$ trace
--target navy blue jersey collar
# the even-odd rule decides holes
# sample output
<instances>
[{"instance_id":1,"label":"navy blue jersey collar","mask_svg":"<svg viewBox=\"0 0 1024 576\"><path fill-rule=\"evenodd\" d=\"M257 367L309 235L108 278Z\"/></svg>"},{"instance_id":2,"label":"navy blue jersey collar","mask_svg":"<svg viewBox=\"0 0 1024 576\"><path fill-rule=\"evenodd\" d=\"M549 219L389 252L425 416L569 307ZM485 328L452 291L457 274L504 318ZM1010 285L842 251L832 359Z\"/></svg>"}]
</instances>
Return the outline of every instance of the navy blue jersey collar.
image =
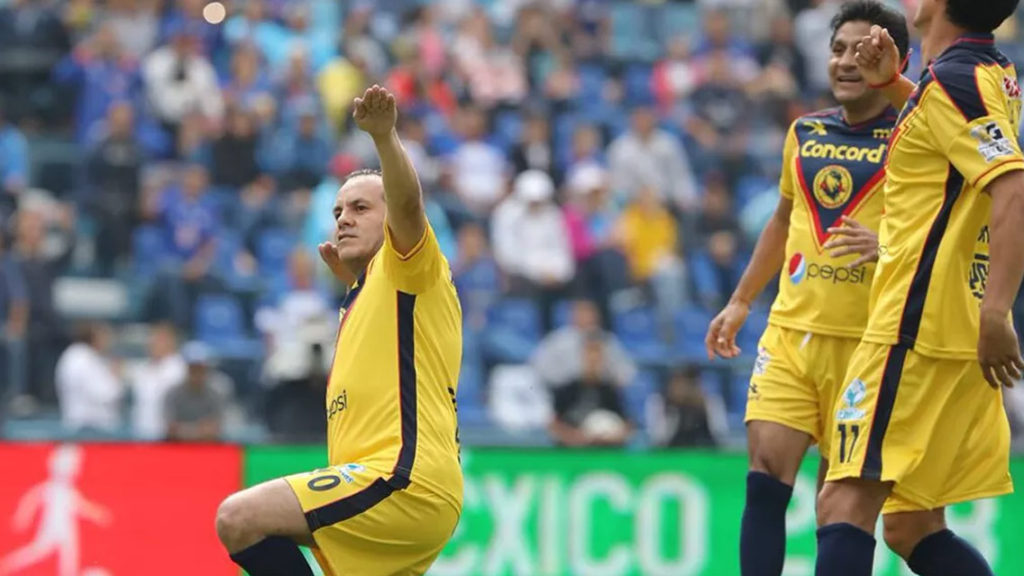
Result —
<instances>
[{"instance_id":1,"label":"navy blue jersey collar","mask_svg":"<svg viewBox=\"0 0 1024 576\"><path fill-rule=\"evenodd\" d=\"M992 45L995 41L994 35L991 33L969 33L959 36L955 42L954 40L954 45Z\"/></svg>"}]
</instances>

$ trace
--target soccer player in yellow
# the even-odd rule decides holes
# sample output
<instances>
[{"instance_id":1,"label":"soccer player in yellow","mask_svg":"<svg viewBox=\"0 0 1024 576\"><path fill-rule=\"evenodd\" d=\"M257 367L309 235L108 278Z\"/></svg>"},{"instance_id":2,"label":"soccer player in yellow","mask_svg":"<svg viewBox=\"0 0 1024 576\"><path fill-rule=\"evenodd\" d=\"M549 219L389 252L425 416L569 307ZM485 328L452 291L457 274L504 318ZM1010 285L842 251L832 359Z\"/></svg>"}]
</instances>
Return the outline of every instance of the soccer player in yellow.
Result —
<instances>
[{"instance_id":1,"label":"soccer player in yellow","mask_svg":"<svg viewBox=\"0 0 1024 576\"><path fill-rule=\"evenodd\" d=\"M735 357L739 352L734 339L746 319L752 302L781 268L780 290L761 341L748 393L746 418L749 454L746 503L741 527L740 562L743 576L781 576L783 569L786 539L785 514L801 460L811 444L818 441L824 460L828 459L832 407L850 359L866 324L868 293L878 249L875 236L882 214L884 170L888 138L898 116L883 93L870 89L855 61L856 46L875 24L891 30L904 55L910 44L905 17L874 0L844 3L833 21L829 73L833 94L841 106L798 118L791 126L784 149L779 205L761 236L753 257L729 304L711 323L706 340L709 356Z\"/></svg>"},{"instance_id":2,"label":"soccer player in yellow","mask_svg":"<svg viewBox=\"0 0 1024 576\"><path fill-rule=\"evenodd\" d=\"M1009 311L1024 274L1024 158L1017 143L1021 104L1015 68L994 46L992 33L1017 7L1018 0L921 0L913 23L921 32L925 71L902 111L890 142L884 216L880 232L880 258L871 290L868 326L854 356L835 406L827 483L819 495L818 576L866 576L871 574L875 523L885 501L885 512L934 516L934 522L918 522L919 531L897 549L917 575L992 575L993 571L978 552L943 527L941 507L957 502L997 496L1013 490L1009 470L1009 429L1002 402L1001 385L1011 385L1024 367ZM882 47L884 66L863 68L874 84L891 86L890 92L905 95L887 35L874 30L862 46L861 62Z\"/></svg>"},{"instance_id":3,"label":"soccer player in yellow","mask_svg":"<svg viewBox=\"0 0 1024 576\"><path fill-rule=\"evenodd\" d=\"M217 532L233 560L254 576L292 576L312 574L297 545L311 548L325 574L336 576L424 575L454 531L461 513L463 482L460 465L455 399L461 359L461 312L449 268L425 216L418 178L394 128L397 114L394 96L375 85L355 100L354 122L373 138L381 163L381 174L358 172L341 185L333 212L338 225L335 241L320 246L321 255L336 275L353 281L341 312L342 318L326 395L329 463L325 468L267 482L232 495L221 504L217 514Z\"/></svg>"}]
</instances>

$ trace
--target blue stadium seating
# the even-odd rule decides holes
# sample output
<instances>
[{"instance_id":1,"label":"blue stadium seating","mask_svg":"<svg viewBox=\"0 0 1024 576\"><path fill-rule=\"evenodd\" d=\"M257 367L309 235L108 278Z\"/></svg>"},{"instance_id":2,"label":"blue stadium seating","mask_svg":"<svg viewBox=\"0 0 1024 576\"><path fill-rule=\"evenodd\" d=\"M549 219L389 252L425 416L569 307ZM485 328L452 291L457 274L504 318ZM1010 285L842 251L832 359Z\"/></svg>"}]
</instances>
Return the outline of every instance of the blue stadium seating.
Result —
<instances>
[{"instance_id":1,"label":"blue stadium seating","mask_svg":"<svg viewBox=\"0 0 1024 576\"><path fill-rule=\"evenodd\" d=\"M230 358L256 359L261 356L262 348L261 342L248 336L243 308L235 296L225 294L205 294L200 296L196 303L194 324L196 336L199 340L213 347L221 357Z\"/></svg>"},{"instance_id":2,"label":"blue stadium seating","mask_svg":"<svg viewBox=\"0 0 1024 576\"><path fill-rule=\"evenodd\" d=\"M295 245L295 237L289 231L277 229L269 229L260 234L257 240L257 252L256 256L261 272L266 273L283 270L287 268L288 259Z\"/></svg>"},{"instance_id":3,"label":"blue stadium seating","mask_svg":"<svg viewBox=\"0 0 1024 576\"><path fill-rule=\"evenodd\" d=\"M762 334L767 327L769 312L766 310L755 306L751 310L746 322L739 334L737 339L737 343L745 356L753 356L757 354L757 349L759 340Z\"/></svg>"},{"instance_id":4,"label":"blue stadium seating","mask_svg":"<svg viewBox=\"0 0 1024 576\"><path fill-rule=\"evenodd\" d=\"M148 225L142 225L133 231L132 238L133 267L136 277L142 279L152 279L160 269L161 265L168 255L164 234L159 227Z\"/></svg>"},{"instance_id":5,"label":"blue stadium seating","mask_svg":"<svg viewBox=\"0 0 1024 576\"><path fill-rule=\"evenodd\" d=\"M499 301L488 310L488 326L483 335L483 353L489 361L496 363L523 363L527 361L542 336L540 313L536 302L526 299L510 298Z\"/></svg>"},{"instance_id":6,"label":"blue stadium seating","mask_svg":"<svg viewBox=\"0 0 1024 576\"><path fill-rule=\"evenodd\" d=\"M646 407L648 399L652 395L661 391L662 387L662 381L658 372L653 370L640 370L631 384L624 389L624 398L627 414L636 426L643 427L647 426Z\"/></svg>"},{"instance_id":7,"label":"blue stadium seating","mask_svg":"<svg viewBox=\"0 0 1024 576\"><path fill-rule=\"evenodd\" d=\"M573 309L573 302L570 300L562 300L555 304L553 312L553 318L555 329L569 325L572 321Z\"/></svg>"},{"instance_id":8,"label":"blue stadium seating","mask_svg":"<svg viewBox=\"0 0 1024 576\"><path fill-rule=\"evenodd\" d=\"M689 306L678 311L675 316L674 323L675 352L679 361L684 362L700 362L706 360L706 352L703 342L709 324L712 318L711 313L697 306Z\"/></svg>"},{"instance_id":9,"label":"blue stadium seating","mask_svg":"<svg viewBox=\"0 0 1024 576\"><path fill-rule=\"evenodd\" d=\"M614 331L626 349L634 358L638 362L642 364L660 365L668 361L668 348L661 338L659 325L654 309L638 307L627 311L613 313L612 323Z\"/></svg>"}]
</instances>

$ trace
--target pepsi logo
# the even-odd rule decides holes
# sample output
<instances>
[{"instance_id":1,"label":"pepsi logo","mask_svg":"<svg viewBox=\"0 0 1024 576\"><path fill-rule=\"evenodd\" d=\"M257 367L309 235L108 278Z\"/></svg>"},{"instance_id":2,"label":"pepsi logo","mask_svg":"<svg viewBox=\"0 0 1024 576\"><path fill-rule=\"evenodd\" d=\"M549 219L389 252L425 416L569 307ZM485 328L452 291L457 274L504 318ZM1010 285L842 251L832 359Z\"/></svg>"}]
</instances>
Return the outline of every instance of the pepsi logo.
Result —
<instances>
[{"instance_id":1,"label":"pepsi logo","mask_svg":"<svg viewBox=\"0 0 1024 576\"><path fill-rule=\"evenodd\" d=\"M801 253L795 253L790 260L788 268L790 278L793 284L799 284L804 278L806 271L806 261L804 257Z\"/></svg>"}]
</instances>

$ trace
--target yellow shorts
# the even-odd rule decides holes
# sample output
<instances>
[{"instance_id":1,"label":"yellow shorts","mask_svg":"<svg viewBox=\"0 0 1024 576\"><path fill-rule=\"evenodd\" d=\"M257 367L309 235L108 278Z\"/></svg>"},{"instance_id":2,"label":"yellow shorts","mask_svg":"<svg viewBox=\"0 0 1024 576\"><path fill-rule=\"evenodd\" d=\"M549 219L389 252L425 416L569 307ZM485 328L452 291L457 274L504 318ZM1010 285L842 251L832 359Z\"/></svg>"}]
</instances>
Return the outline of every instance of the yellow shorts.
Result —
<instances>
[{"instance_id":1,"label":"yellow shorts","mask_svg":"<svg viewBox=\"0 0 1024 576\"><path fill-rule=\"evenodd\" d=\"M828 458L828 442L830 438L832 406L846 372L849 360L858 344L857 339L822 335L769 325L759 343L758 354L748 390L745 421L765 421L777 423L808 434L818 443L823 457Z\"/></svg>"},{"instance_id":2,"label":"yellow shorts","mask_svg":"<svg viewBox=\"0 0 1024 576\"><path fill-rule=\"evenodd\" d=\"M959 502L997 496L1013 491L1009 470L1010 431L1001 392L988 386L976 361L941 359L923 356L902 346L890 346L866 342L858 347L850 364L844 387L832 410L832 444L827 481L861 478L894 483L893 495L885 505L884 513L935 509Z\"/></svg>"},{"instance_id":3,"label":"yellow shorts","mask_svg":"<svg viewBox=\"0 0 1024 576\"><path fill-rule=\"evenodd\" d=\"M285 478L298 498L318 548L313 552L326 576L417 576L425 574L453 533L459 520L459 512L448 502L414 484L396 490L385 474L357 464L346 464L293 475Z\"/></svg>"}]
</instances>

